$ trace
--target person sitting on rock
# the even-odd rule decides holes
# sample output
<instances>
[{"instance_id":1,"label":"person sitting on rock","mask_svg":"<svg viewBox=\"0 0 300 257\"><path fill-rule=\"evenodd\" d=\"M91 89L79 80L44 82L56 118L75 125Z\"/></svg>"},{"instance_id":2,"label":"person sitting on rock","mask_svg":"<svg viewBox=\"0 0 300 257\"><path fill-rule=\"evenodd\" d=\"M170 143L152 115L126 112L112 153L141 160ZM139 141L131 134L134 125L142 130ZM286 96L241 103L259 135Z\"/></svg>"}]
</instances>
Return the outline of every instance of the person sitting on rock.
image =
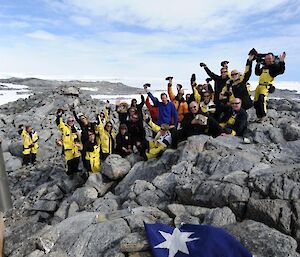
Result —
<instances>
[{"instance_id":1,"label":"person sitting on rock","mask_svg":"<svg viewBox=\"0 0 300 257\"><path fill-rule=\"evenodd\" d=\"M94 132L90 131L89 133L88 131L88 141L86 147L86 155L85 157L88 164L87 168L87 172L90 174L94 173L99 172L101 167L100 154L101 145L100 144L100 140L97 140Z\"/></svg>"},{"instance_id":2,"label":"person sitting on rock","mask_svg":"<svg viewBox=\"0 0 300 257\"><path fill-rule=\"evenodd\" d=\"M18 132L21 136L23 144L23 158L22 165L28 165L29 163L34 164L36 160L36 155L39 147L37 142L39 138L38 135L33 129L31 125L26 125L24 128L22 124L20 127L22 129Z\"/></svg>"},{"instance_id":3,"label":"person sitting on rock","mask_svg":"<svg viewBox=\"0 0 300 257\"><path fill-rule=\"evenodd\" d=\"M219 125L221 126L222 130L222 135L224 135L243 136L245 132L247 129L247 120L248 116L246 111L242 108L242 103L241 99L237 98L236 98L231 101L231 106L224 106L224 109L221 123Z\"/></svg>"},{"instance_id":4,"label":"person sitting on rock","mask_svg":"<svg viewBox=\"0 0 300 257\"><path fill-rule=\"evenodd\" d=\"M73 116L69 116L67 119L67 123L64 123L62 117L63 111L62 109L58 109L57 114L56 123L61 133L61 139L62 141L64 154L67 165L67 172L66 170L67 175L72 175L77 172L79 172L78 167L79 165L82 147L81 142L80 144L78 133L74 125L74 121L75 121Z\"/></svg>"},{"instance_id":5,"label":"person sitting on rock","mask_svg":"<svg viewBox=\"0 0 300 257\"><path fill-rule=\"evenodd\" d=\"M177 127L178 119L178 113L173 103L169 101L166 93L162 93L161 96L161 103L156 97L155 98L146 86L145 90L148 95L151 99L154 105L158 107L159 111L158 121L157 124L160 125L164 123L170 125L170 129L171 128Z\"/></svg>"},{"instance_id":6,"label":"person sitting on rock","mask_svg":"<svg viewBox=\"0 0 300 257\"><path fill-rule=\"evenodd\" d=\"M211 93L207 91L203 95L203 99L204 100L200 101L200 108L203 113L206 113L213 116L216 110L216 106L214 102L212 101L212 97Z\"/></svg>"},{"instance_id":7,"label":"person sitting on rock","mask_svg":"<svg viewBox=\"0 0 300 257\"><path fill-rule=\"evenodd\" d=\"M172 139L171 134L169 130L169 125L167 124L162 124L159 126L154 123L153 122L146 114L144 117L145 122L149 125L154 132L157 133L154 139L152 140L148 140L147 143L147 149L144 156L144 160L148 160L159 156L171 145Z\"/></svg>"},{"instance_id":8,"label":"person sitting on rock","mask_svg":"<svg viewBox=\"0 0 300 257\"><path fill-rule=\"evenodd\" d=\"M148 95L145 102L145 103L150 113L152 121L155 123L157 123L158 119L158 107L155 106L150 103L150 99Z\"/></svg>"},{"instance_id":9,"label":"person sitting on rock","mask_svg":"<svg viewBox=\"0 0 300 257\"><path fill-rule=\"evenodd\" d=\"M239 73L237 70L232 70L231 73L231 79L230 79L226 82L226 86L224 87L222 91L224 95L228 97L228 102L232 102L234 98L240 98L242 101L242 109L247 110L253 106L253 104L251 98L250 87L248 81L250 78L252 71L252 65L254 57L254 55L250 54L247 60L246 66L244 74Z\"/></svg>"},{"instance_id":10,"label":"person sitting on rock","mask_svg":"<svg viewBox=\"0 0 300 257\"><path fill-rule=\"evenodd\" d=\"M184 91L181 84L177 84L177 94L175 97L172 87L172 83L173 77L167 77L166 80L168 80L168 93L171 103L172 101L178 113L178 120L180 124L182 120L184 115L184 114L188 112L188 105L185 99L184 98Z\"/></svg>"},{"instance_id":11,"label":"person sitting on rock","mask_svg":"<svg viewBox=\"0 0 300 257\"><path fill-rule=\"evenodd\" d=\"M119 132L116 137L116 154L118 154L122 157L124 158L125 157L132 153L131 137L129 133L128 134L128 129L126 125L127 124L121 124L119 128Z\"/></svg>"},{"instance_id":12,"label":"person sitting on rock","mask_svg":"<svg viewBox=\"0 0 300 257\"><path fill-rule=\"evenodd\" d=\"M196 101L192 101L189 106L190 112L185 114L181 124L182 128L176 131L172 134L172 147L177 149L177 143L185 140L189 137L193 135L206 134L215 137L219 136L221 133L221 129L217 121L210 116L202 112L199 105Z\"/></svg>"},{"instance_id":13,"label":"person sitting on rock","mask_svg":"<svg viewBox=\"0 0 300 257\"><path fill-rule=\"evenodd\" d=\"M112 122L110 121L106 122L104 126L99 116L98 120L99 122L100 123L96 126L96 130L99 134L101 143L101 160L103 160L104 161L108 156L114 152L115 146L115 139L116 135L114 131Z\"/></svg>"}]
</instances>

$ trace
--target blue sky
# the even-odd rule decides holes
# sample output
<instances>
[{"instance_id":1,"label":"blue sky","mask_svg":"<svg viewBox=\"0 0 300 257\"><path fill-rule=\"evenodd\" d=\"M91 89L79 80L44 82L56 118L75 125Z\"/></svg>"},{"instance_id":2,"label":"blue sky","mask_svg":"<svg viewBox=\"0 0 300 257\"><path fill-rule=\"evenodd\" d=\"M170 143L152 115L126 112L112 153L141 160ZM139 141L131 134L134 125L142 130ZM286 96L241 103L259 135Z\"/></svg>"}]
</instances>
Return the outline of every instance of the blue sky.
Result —
<instances>
[{"instance_id":1,"label":"blue sky","mask_svg":"<svg viewBox=\"0 0 300 257\"><path fill-rule=\"evenodd\" d=\"M300 47L300 4L298 0L287 0L244 1L230 0L221 2L216 0L205 1L199 0L182 1L154 0L150 1L132 0L88 0L0 0L0 55L2 59L0 66L0 75L38 76L47 78L101 78L105 77L130 78L162 78L170 74L180 79L189 79L191 73L195 73L203 80L207 77L199 67L199 62L206 62L215 72L219 72L219 65L222 60L229 60L231 69L243 70L248 51L253 47L262 52L272 51L276 54L287 51L286 73L277 80L282 81L300 81L299 69Z\"/></svg>"}]
</instances>

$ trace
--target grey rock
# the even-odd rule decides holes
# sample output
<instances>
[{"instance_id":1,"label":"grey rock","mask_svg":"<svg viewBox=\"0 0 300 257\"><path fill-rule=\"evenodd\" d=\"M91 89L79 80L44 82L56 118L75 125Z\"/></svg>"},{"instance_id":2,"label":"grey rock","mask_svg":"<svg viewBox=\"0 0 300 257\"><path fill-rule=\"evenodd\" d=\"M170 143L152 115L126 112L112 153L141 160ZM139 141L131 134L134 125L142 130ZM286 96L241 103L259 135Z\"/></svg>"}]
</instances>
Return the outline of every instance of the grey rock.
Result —
<instances>
[{"instance_id":1,"label":"grey rock","mask_svg":"<svg viewBox=\"0 0 300 257\"><path fill-rule=\"evenodd\" d=\"M200 222L199 218L188 214L183 214L176 216L174 219L174 224L176 227L180 227L183 224L200 224Z\"/></svg>"},{"instance_id":2,"label":"grey rock","mask_svg":"<svg viewBox=\"0 0 300 257\"><path fill-rule=\"evenodd\" d=\"M136 180L132 186L130 187L130 191L134 193L136 195L134 196L139 195L148 190L154 191L156 189L154 185L152 183L142 180Z\"/></svg>"},{"instance_id":3,"label":"grey rock","mask_svg":"<svg viewBox=\"0 0 300 257\"><path fill-rule=\"evenodd\" d=\"M81 208L82 208L87 205L88 205L94 201L98 197L98 193L96 189L89 187L82 187L82 188L75 189L77 190L73 193L73 198L79 206Z\"/></svg>"},{"instance_id":4,"label":"grey rock","mask_svg":"<svg viewBox=\"0 0 300 257\"><path fill-rule=\"evenodd\" d=\"M19 142L14 142L9 145L9 151L13 156L21 158L23 157L23 145L21 141L17 141Z\"/></svg>"},{"instance_id":5,"label":"grey rock","mask_svg":"<svg viewBox=\"0 0 300 257\"><path fill-rule=\"evenodd\" d=\"M4 152L3 155L4 158L6 171L14 171L22 167L22 163L21 159L18 158L13 156L8 152Z\"/></svg>"},{"instance_id":6,"label":"grey rock","mask_svg":"<svg viewBox=\"0 0 300 257\"><path fill-rule=\"evenodd\" d=\"M295 240L291 237L283 234L278 231L267 226L261 223L249 220L242 221L244 222L228 225L224 227L227 231L238 239L254 256L261 257L271 256L282 257L290 256L293 257L299 257L300 255L296 252L297 244Z\"/></svg>"},{"instance_id":7,"label":"grey rock","mask_svg":"<svg viewBox=\"0 0 300 257\"><path fill-rule=\"evenodd\" d=\"M167 172L171 169L172 165L176 163L178 159L178 154L176 150L167 149L159 159L153 159L146 162L139 162L134 165L126 176L115 188L115 193L118 195L122 194L126 197L128 190L133 183L137 180L144 180L150 182L157 176Z\"/></svg>"},{"instance_id":8,"label":"grey rock","mask_svg":"<svg viewBox=\"0 0 300 257\"><path fill-rule=\"evenodd\" d=\"M78 204L74 201L69 205L68 213L67 216L70 217L75 216L80 209Z\"/></svg>"},{"instance_id":9,"label":"grey rock","mask_svg":"<svg viewBox=\"0 0 300 257\"><path fill-rule=\"evenodd\" d=\"M35 251L26 256L27 257L41 257L45 256L45 253L44 252L39 250L35 250Z\"/></svg>"},{"instance_id":10,"label":"grey rock","mask_svg":"<svg viewBox=\"0 0 300 257\"><path fill-rule=\"evenodd\" d=\"M130 162L120 156L115 154L110 154L102 165L101 170L103 174L107 176L111 179L116 180L122 178L128 173L131 168Z\"/></svg>"},{"instance_id":11,"label":"grey rock","mask_svg":"<svg viewBox=\"0 0 300 257\"><path fill-rule=\"evenodd\" d=\"M234 223L236 223L236 218L234 214L231 210L231 209L227 207L222 207L224 208L217 208L210 210L207 211L205 215L205 217L203 223L208 224L215 226L219 226L218 227Z\"/></svg>"},{"instance_id":12,"label":"grey rock","mask_svg":"<svg viewBox=\"0 0 300 257\"><path fill-rule=\"evenodd\" d=\"M209 137L205 135L195 135L197 136L192 136L188 138L187 142L182 152L180 157L180 161L184 161L183 160L193 163L195 163L198 153L202 152L204 149L205 143L208 141Z\"/></svg>"},{"instance_id":13,"label":"grey rock","mask_svg":"<svg viewBox=\"0 0 300 257\"><path fill-rule=\"evenodd\" d=\"M69 207L70 204L69 199L65 199L60 205L56 212L54 214L55 217L57 217L62 220L66 218L68 213L67 214Z\"/></svg>"},{"instance_id":14,"label":"grey rock","mask_svg":"<svg viewBox=\"0 0 300 257\"><path fill-rule=\"evenodd\" d=\"M111 181L107 181L103 179L103 177L101 173L96 173L91 175L90 175L87 181L86 182L85 186L95 188L97 191L99 196L101 196L105 195L108 190L112 188L115 183L116 182Z\"/></svg>"},{"instance_id":15,"label":"grey rock","mask_svg":"<svg viewBox=\"0 0 300 257\"><path fill-rule=\"evenodd\" d=\"M81 256L85 257L100 256L109 249L116 247L122 239L131 232L126 222L122 219L116 219L112 221L99 222L94 221L97 213L90 213L82 212L82 213L67 219L56 225L54 228L60 234L60 238L53 247L53 251L61 249L65 250L69 256Z\"/></svg>"},{"instance_id":16,"label":"grey rock","mask_svg":"<svg viewBox=\"0 0 300 257\"><path fill-rule=\"evenodd\" d=\"M100 211L102 213L109 213L117 210L118 208L118 204L116 200L114 199L109 198L107 199L103 198L99 198L93 202L93 211Z\"/></svg>"},{"instance_id":17,"label":"grey rock","mask_svg":"<svg viewBox=\"0 0 300 257\"><path fill-rule=\"evenodd\" d=\"M170 212L172 216L182 216L187 214L193 216L200 218L202 220L204 219L205 215L209 209L209 208L202 207L189 205L173 204L169 204L167 207L168 211Z\"/></svg>"},{"instance_id":18,"label":"grey rock","mask_svg":"<svg viewBox=\"0 0 300 257\"><path fill-rule=\"evenodd\" d=\"M285 140L290 141L295 141L299 139L300 139L300 126L296 124L285 124L285 126L283 128L283 135L285 139Z\"/></svg>"},{"instance_id":19,"label":"grey rock","mask_svg":"<svg viewBox=\"0 0 300 257\"><path fill-rule=\"evenodd\" d=\"M132 232L144 232L144 222L149 223L154 223L156 222L169 224L173 221L172 220L166 213L158 209L159 208L151 207L144 206L142 207L137 207L133 209L132 210L132 215L125 217L125 219L128 223Z\"/></svg>"},{"instance_id":20,"label":"grey rock","mask_svg":"<svg viewBox=\"0 0 300 257\"><path fill-rule=\"evenodd\" d=\"M40 211L51 212L55 212L57 210L58 206L58 205L57 201L40 200L38 200L33 206L31 209L31 210Z\"/></svg>"},{"instance_id":21,"label":"grey rock","mask_svg":"<svg viewBox=\"0 0 300 257\"><path fill-rule=\"evenodd\" d=\"M128 235L120 242L120 250L123 252L138 252L143 251L149 249L148 241L147 240L144 233L132 233Z\"/></svg>"},{"instance_id":22,"label":"grey rock","mask_svg":"<svg viewBox=\"0 0 300 257\"><path fill-rule=\"evenodd\" d=\"M171 173L166 173L156 177L152 182L154 186L162 191L166 194L171 196L174 194L176 185L177 183L175 174Z\"/></svg>"},{"instance_id":23,"label":"grey rock","mask_svg":"<svg viewBox=\"0 0 300 257\"><path fill-rule=\"evenodd\" d=\"M290 203L287 201L277 199L273 200L265 199L254 199L250 198L248 204L246 215L247 218L261 222L269 226L277 229L285 233L290 234L291 232L291 221L292 215Z\"/></svg>"},{"instance_id":24,"label":"grey rock","mask_svg":"<svg viewBox=\"0 0 300 257\"><path fill-rule=\"evenodd\" d=\"M192 201L204 206L211 208L218 207L222 207L228 205L229 203L242 202L247 202L250 196L249 188L245 187L242 187L238 185L229 183L222 183L215 181L205 181L199 185L194 194Z\"/></svg>"},{"instance_id":25,"label":"grey rock","mask_svg":"<svg viewBox=\"0 0 300 257\"><path fill-rule=\"evenodd\" d=\"M78 88L73 86L69 86L69 87L62 88L62 93L65 95L71 95L78 96L79 94L80 93Z\"/></svg>"}]
</instances>

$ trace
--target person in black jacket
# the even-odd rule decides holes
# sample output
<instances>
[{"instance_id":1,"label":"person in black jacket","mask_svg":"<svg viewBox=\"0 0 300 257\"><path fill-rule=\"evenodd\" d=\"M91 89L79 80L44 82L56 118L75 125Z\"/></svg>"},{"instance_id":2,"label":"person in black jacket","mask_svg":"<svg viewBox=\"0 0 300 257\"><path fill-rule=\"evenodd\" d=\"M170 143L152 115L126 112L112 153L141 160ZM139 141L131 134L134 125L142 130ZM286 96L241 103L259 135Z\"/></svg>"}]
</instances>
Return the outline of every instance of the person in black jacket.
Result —
<instances>
[{"instance_id":1,"label":"person in black jacket","mask_svg":"<svg viewBox=\"0 0 300 257\"><path fill-rule=\"evenodd\" d=\"M258 118L257 122L262 122L266 116L267 108L267 99L268 93L273 91L276 89L273 85L274 78L279 75L284 73L285 69L285 62L284 62L286 55L284 51L280 56L278 62L275 62L275 58L273 53L268 53L265 57L265 64L262 68L260 62L257 62L255 69L255 74L259 76L259 84L256 88L254 98L254 106L256 110L256 114Z\"/></svg>"},{"instance_id":2,"label":"person in black jacket","mask_svg":"<svg viewBox=\"0 0 300 257\"><path fill-rule=\"evenodd\" d=\"M128 134L128 129L126 125L127 124L121 124L119 128L119 132L116 137L116 147L115 151L117 155L118 154L123 157L123 158L132 153L131 137L129 133Z\"/></svg>"},{"instance_id":3,"label":"person in black jacket","mask_svg":"<svg viewBox=\"0 0 300 257\"><path fill-rule=\"evenodd\" d=\"M131 106L129 107L133 107L137 108L138 113L140 118L144 117L143 116L143 114L142 109L145 103L145 99L143 95L141 93L141 103L139 104L137 104L137 100L136 99L132 99L131 102Z\"/></svg>"},{"instance_id":4,"label":"person in black jacket","mask_svg":"<svg viewBox=\"0 0 300 257\"><path fill-rule=\"evenodd\" d=\"M223 115L221 123L219 124L222 129L222 135L224 135L243 136L245 132L247 129L247 124L248 124L247 120L248 116L246 111L242 108L242 103L241 99L237 98L236 98L231 102L231 106L224 106Z\"/></svg>"},{"instance_id":5,"label":"person in black jacket","mask_svg":"<svg viewBox=\"0 0 300 257\"><path fill-rule=\"evenodd\" d=\"M97 132L96 127L98 124L97 122L90 122L87 116L81 113L78 114L78 116L76 112L73 108L73 114L75 118L75 119L80 126L81 128L81 141L83 148L81 153L82 155L82 159L83 165L87 170L88 166L88 163L86 159L86 146L88 142L89 138L89 132L91 132L98 136Z\"/></svg>"},{"instance_id":6,"label":"person in black jacket","mask_svg":"<svg viewBox=\"0 0 300 257\"><path fill-rule=\"evenodd\" d=\"M249 86L248 81L250 78L252 71L252 65L254 57L254 55L250 54L247 60L246 66L244 74L239 73L237 70L232 70L231 73L231 79L226 82L226 85L222 90L226 97L227 94L228 101L231 102L236 98L240 98L242 101L242 107L245 111L246 110L252 107L253 105L250 95L250 90Z\"/></svg>"},{"instance_id":7,"label":"person in black jacket","mask_svg":"<svg viewBox=\"0 0 300 257\"><path fill-rule=\"evenodd\" d=\"M218 104L219 102L219 96L223 88L226 84L227 80L229 79L227 67L222 67L220 70L221 75L218 75L214 73L209 69L205 63L200 63L200 67L203 67L209 77L213 79L215 83L214 84L214 100L215 104Z\"/></svg>"},{"instance_id":8,"label":"person in black jacket","mask_svg":"<svg viewBox=\"0 0 300 257\"><path fill-rule=\"evenodd\" d=\"M199 107L199 105L196 101L192 101L189 106L190 112L185 114L181 124L182 128L176 131L172 134L172 148L177 148L178 142L185 140L189 137L195 135L203 134L210 135L216 137L220 135L222 131L221 127L219 125L215 119L208 115L203 113Z\"/></svg>"},{"instance_id":9,"label":"person in black jacket","mask_svg":"<svg viewBox=\"0 0 300 257\"><path fill-rule=\"evenodd\" d=\"M146 137L146 133L142 122L140 121L139 114L136 112L129 116L129 120L126 121L126 125L128 129L128 132L131 138L131 144L134 149L134 145L139 152L140 152L141 156L143 156L145 155L145 151L147 146L146 141L147 143Z\"/></svg>"}]
</instances>

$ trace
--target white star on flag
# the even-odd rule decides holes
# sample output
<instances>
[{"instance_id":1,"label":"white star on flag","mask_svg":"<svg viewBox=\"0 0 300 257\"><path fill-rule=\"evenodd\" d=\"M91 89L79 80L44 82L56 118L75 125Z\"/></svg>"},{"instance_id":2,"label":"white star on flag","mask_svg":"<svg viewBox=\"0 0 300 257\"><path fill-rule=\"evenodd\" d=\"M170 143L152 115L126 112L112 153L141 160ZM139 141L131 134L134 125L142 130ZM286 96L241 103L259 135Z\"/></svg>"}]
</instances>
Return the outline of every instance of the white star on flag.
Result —
<instances>
[{"instance_id":1,"label":"white star on flag","mask_svg":"<svg viewBox=\"0 0 300 257\"><path fill-rule=\"evenodd\" d=\"M181 253L189 254L189 251L186 243L192 241L200 239L198 238L190 238L188 237L195 233L191 232L182 232L177 228L175 228L172 234L167 233L163 231L159 231L162 236L167 240L163 242L154 247L155 248L162 248L169 249L169 256L167 257L174 257L177 253L179 251L183 252Z\"/></svg>"}]
</instances>

